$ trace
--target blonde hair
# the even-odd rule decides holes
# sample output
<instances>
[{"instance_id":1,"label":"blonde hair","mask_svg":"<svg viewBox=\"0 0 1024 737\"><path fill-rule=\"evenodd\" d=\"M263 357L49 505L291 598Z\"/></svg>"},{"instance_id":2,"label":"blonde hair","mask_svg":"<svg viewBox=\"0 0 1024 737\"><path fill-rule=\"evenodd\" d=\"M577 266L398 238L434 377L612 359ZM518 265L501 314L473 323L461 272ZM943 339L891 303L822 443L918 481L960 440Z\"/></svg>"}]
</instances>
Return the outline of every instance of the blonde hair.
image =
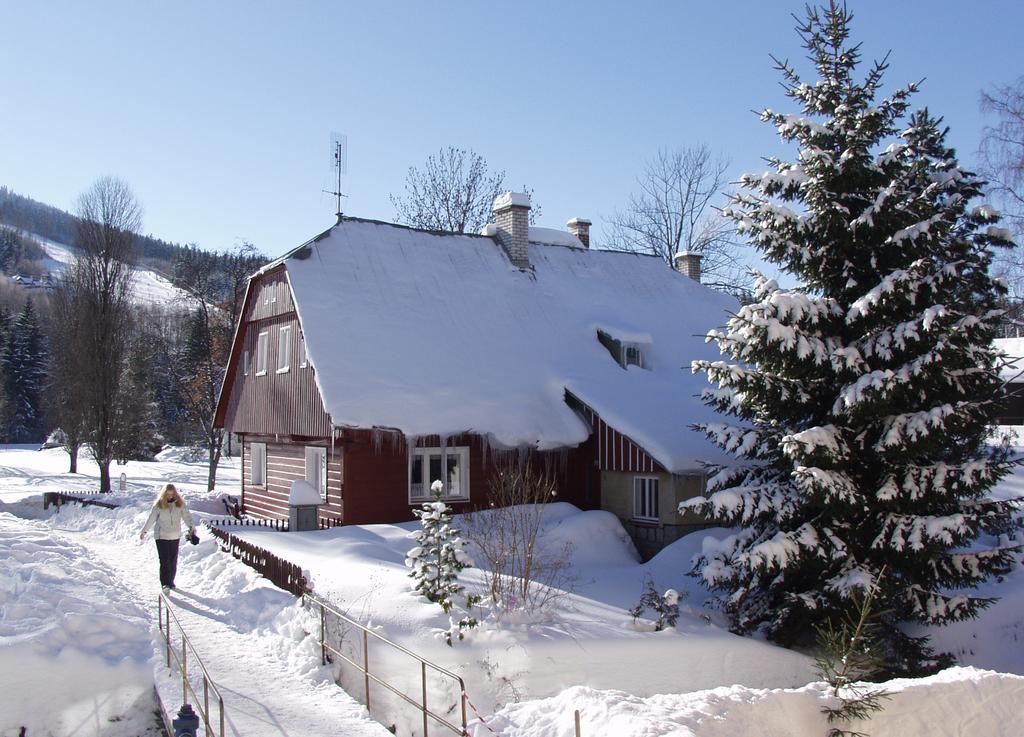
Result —
<instances>
[{"instance_id":1,"label":"blonde hair","mask_svg":"<svg viewBox=\"0 0 1024 737\"><path fill-rule=\"evenodd\" d=\"M167 508L168 504L166 497L167 492L170 491L174 492L176 496L174 503L179 508L183 507L184 503L180 493L173 484L169 483L158 493L156 502L157 506L163 509Z\"/></svg>"}]
</instances>

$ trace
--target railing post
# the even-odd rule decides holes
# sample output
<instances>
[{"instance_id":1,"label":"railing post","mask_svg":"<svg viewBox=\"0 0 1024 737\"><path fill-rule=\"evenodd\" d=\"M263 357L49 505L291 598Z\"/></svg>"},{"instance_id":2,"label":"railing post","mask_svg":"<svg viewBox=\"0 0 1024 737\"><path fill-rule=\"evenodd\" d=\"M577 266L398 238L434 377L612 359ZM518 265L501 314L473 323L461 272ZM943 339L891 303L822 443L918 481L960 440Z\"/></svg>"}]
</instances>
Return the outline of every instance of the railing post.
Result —
<instances>
[{"instance_id":1,"label":"railing post","mask_svg":"<svg viewBox=\"0 0 1024 737\"><path fill-rule=\"evenodd\" d=\"M326 635L326 625L325 610L323 602L320 602L320 620L321 632L320 636L321 642L322 665L327 665Z\"/></svg>"},{"instance_id":2,"label":"railing post","mask_svg":"<svg viewBox=\"0 0 1024 737\"><path fill-rule=\"evenodd\" d=\"M182 703L187 703L187 653L185 633L182 629L181 643L182 683Z\"/></svg>"},{"instance_id":3,"label":"railing post","mask_svg":"<svg viewBox=\"0 0 1024 737\"><path fill-rule=\"evenodd\" d=\"M426 663L421 660L421 678L422 688L423 732L424 737L427 737L428 733L428 718L427 695L426 670Z\"/></svg>"},{"instance_id":4,"label":"railing post","mask_svg":"<svg viewBox=\"0 0 1024 737\"><path fill-rule=\"evenodd\" d=\"M467 715L466 702L468 697L463 684L460 678L461 698L461 707L462 729L463 734L467 734Z\"/></svg>"},{"instance_id":5,"label":"railing post","mask_svg":"<svg viewBox=\"0 0 1024 737\"><path fill-rule=\"evenodd\" d=\"M580 737L581 732L580 725L580 712L578 709L574 711L575 731L575 737Z\"/></svg>"},{"instance_id":6,"label":"railing post","mask_svg":"<svg viewBox=\"0 0 1024 737\"><path fill-rule=\"evenodd\" d=\"M370 684L368 658L368 633L364 628L363 633L364 667L364 677L367 711L370 712Z\"/></svg>"},{"instance_id":7,"label":"railing post","mask_svg":"<svg viewBox=\"0 0 1024 737\"><path fill-rule=\"evenodd\" d=\"M209 700L209 682L204 672L203 684L204 692L203 699L204 697L204 732L206 737L210 737L210 723Z\"/></svg>"},{"instance_id":8,"label":"railing post","mask_svg":"<svg viewBox=\"0 0 1024 737\"><path fill-rule=\"evenodd\" d=\"M170 613L169 608L164 608L162 598L158 600L163 611L167 612L166 613L165 640L165 649L166 653L167 667L171 668L171 645L170 622Z\"/></svg>"},{"instance_id":9,"label":"railing post","mask_svg":"<svg viewBox=\"0 0 1024 737\"><path fill-rule=\"evenodd\" d=\"M225 724L224 707L223 698L218 695L219 709L220 716L219 723L220 729L219 733L219 737L224 737L225 729Z\"/></svg>"}]
</instances>

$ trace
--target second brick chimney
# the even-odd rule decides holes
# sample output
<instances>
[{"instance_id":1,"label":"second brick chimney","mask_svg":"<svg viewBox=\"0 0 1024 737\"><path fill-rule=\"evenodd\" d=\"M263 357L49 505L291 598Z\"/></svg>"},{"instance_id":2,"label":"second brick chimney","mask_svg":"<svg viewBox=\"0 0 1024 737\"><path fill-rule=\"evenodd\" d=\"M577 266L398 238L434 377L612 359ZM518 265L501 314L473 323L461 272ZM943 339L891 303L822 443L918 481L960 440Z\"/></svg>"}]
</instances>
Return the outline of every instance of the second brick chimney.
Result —
<instances>
[{"instance_id":1,"label":"second brick chimney","mask_svg":"<svg viewBox=\"0 0 1024 737\"><path fill-rule=\"evenodd\" d=\"M493 208L498 239L514 265L521 269L528 269L530 265L528 251L530 198L528 194L507 192L494 200Z\"/></svg>"},{"instance_id":2,"label":"second brick chimney","mask_svg":"<svg viewBox=\"0 0 1024 737\"><path fill-rule=\"evenodd\" d=\"M674 259L677 270L683 274L699 282L701 281L701 264L702 254L688 251L683 251L675 254Z\"/></svg>"},{"instance_id":3,"label":"second brick chimney","mask_svg":"<svg viewBox=\"0 0 1024 737\"><path fill-rule=\"evenodd\" d=\"M567 222L568 231L573 235L577 237L584 247L589 249L589 231L592 224L591 220L575 218Z\"/></svg>"}]
</instances>

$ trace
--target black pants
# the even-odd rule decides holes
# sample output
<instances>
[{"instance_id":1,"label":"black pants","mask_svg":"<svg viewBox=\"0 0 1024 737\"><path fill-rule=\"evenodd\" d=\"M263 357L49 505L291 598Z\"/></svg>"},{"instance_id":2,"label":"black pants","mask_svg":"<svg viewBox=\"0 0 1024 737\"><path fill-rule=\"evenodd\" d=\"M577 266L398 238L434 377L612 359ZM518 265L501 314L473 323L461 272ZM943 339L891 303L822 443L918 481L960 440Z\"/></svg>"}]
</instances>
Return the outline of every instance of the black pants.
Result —
<instances>
[{"instance_id":1,"label":"black pants","mask_svg":"<svg viewBox=\"0 0 1024 737\"><path fill-rule=\"evenodd\" d=\"M156 539L156 544L159 560L159 574L161 586L166 586L173 587L176 573L180 539Z\"/></svg>"}]
</instances>

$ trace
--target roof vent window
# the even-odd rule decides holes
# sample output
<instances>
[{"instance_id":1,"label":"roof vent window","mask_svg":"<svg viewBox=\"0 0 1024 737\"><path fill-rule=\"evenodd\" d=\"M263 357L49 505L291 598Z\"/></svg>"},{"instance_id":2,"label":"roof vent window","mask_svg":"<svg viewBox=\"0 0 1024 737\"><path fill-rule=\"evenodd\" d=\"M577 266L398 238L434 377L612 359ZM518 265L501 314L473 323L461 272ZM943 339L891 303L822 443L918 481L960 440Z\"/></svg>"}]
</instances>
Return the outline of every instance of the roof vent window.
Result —
<instances>
[{"instance_id":1,"label":"roof vent window","mask_svg":"<svg viewBox=\"0 0 1024 737\"><path fill-rule=\"evenodd\" d=\"M647 357L648 345L643 343L626 341L622 341L613 337L605 331L597 330L597 336L599 341L609 352L613 358L621 367L636 366L643 369L649 369L650 367Z\"/></svg>"}]
</instances>

